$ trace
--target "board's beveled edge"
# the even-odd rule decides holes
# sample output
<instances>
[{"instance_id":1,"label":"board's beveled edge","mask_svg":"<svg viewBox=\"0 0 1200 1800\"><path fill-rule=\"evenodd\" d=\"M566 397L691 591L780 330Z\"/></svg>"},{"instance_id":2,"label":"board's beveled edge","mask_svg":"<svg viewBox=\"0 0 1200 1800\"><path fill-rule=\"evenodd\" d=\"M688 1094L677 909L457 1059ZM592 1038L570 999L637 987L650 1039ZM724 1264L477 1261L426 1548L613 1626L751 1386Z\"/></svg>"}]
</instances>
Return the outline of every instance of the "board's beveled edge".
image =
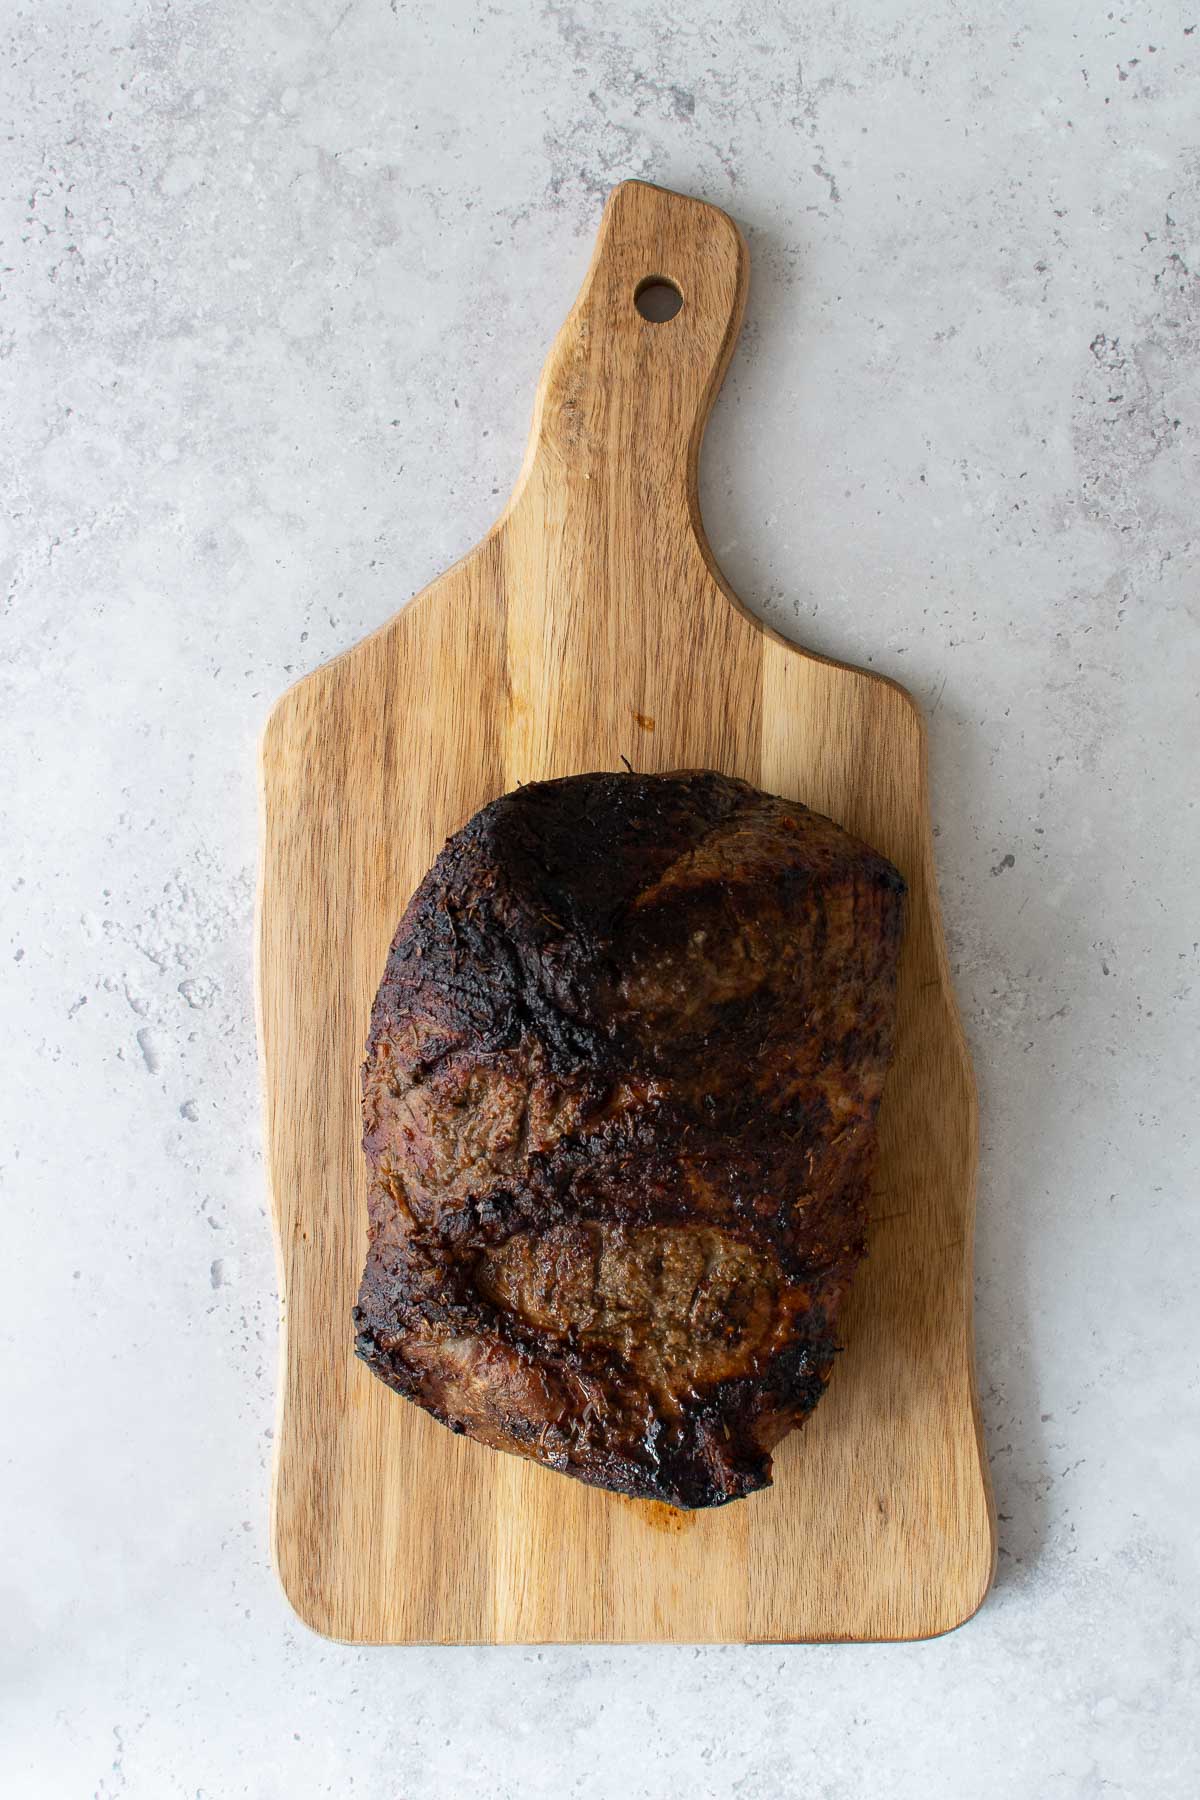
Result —
<instances>
[{"instance_id":1,"label":"board's beveled edge","mask_svg":"<svg viewBox=\"0 0 1200 1800\"><path fill-rule=\"evenodd\" d=\"M289 1408L293 1402L290 1374L289 1279L285 1233L273 1140L272 1061L266 1015L268 999L265 978L268 861L270 854L271 761L292 724L296 707L315 691L320 679L337 659L333 659L292 683L272 704L260 730L256 746L256 783L259 845L255 889L253 986L263 1129L264 1168L277 1282L277 1333L276 1386L269 1488L268 1549L279 1588L294 1617L308 1630L329 1641L351 1644L358 1640L339 1636L327 1619L308 1606L284 1546L284 1489L287 1478Z\"/></svg>"},{"instance_id":2,"label":"board's beveled edge","mask_svg":"<svg viewBox=\"0 0 1200 1800\"><path fill-rule=\"evenodd\" d=\"M255 751L258 846L255 889L253 982L265 1177L276 1275L277 1327L276 1384L269 1489L268 1545L273 1570L286 1603L300 1623L322 1636L331 1635L307 1615L291 1583L291 1572L282 1548L281 1490L284 1478L285 1417L290 1400L286 1254L272 1142L273 1101L269 1039L266 1017L265 949L267 889L270 760L276 741L283 733L299 690L312 678L311 674L292 684L272 705L259 733Z\"/></svg>"},{"instance_id":3,"label":"board's beveled edge","mask_svg":"<svg viewBox=\"0 0 1200 1800\"><path fill-rule=\"evenodd\" d=\"M968 1406L974 1436L977 1485L975 1504L982 1507L984 1537L988 1550L977 1594L964 1613L917 1638L891 1641L924 1641L956 1631L976 1616L994 1585L999 1551L997 1508L986 1443L979 1386L975 1321L975 1250L979 1197L980 1143L980 1110L978 1081L949 962L934 840L929 774L930 753L928 721L923 707L900 681L879 676L892 689L906 711L918 735L921 828L925 899L942 997L948 1014L956 1052L966 1086L970 1144L969 1180L962 1198L964 1233L962 1262L963 1326Z\"/></svg>"}]
</instances>

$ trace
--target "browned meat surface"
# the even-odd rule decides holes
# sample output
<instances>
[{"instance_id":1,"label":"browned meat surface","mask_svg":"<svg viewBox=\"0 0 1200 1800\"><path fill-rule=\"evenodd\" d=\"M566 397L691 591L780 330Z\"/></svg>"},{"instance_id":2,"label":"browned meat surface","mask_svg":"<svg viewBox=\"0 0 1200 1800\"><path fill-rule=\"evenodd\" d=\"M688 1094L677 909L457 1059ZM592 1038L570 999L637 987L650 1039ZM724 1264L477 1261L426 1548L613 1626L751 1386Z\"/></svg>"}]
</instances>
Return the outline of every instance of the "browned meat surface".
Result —
<instances>
[{"instance_id":1,"label":"browned meat surface","mask_svg":"<svg viewBox=\"0 0 1200 1800\"><path fill-rule=\"evenodd\" d=\"M400 921L374 1008L364 1072L365 1147L369 1166L370 1248L356 1315L358 1353L385 1382L457 1431L606 1488L687 1507L721 1504L769 1483L772 1447L818 1403L835 1358L837 1315L863 1247L877 1108L891 1051L904 884L891 864L818 814L710 772L657 776L594 774L526 786L488 805L449 841Z\"/></svg>"}]
</instances>

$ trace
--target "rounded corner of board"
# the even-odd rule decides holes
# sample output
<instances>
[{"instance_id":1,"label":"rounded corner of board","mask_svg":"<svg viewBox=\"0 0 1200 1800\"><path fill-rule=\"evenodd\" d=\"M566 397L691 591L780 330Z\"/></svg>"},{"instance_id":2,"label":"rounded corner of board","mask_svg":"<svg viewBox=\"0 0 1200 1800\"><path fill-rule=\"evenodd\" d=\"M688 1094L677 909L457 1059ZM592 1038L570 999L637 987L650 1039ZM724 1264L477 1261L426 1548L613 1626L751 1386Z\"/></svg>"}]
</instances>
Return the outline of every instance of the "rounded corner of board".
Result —
<instances>
[{"instance_id":1,"label":"rounded corner of board","mask_svg":"<svg viewBox=\"0 0 1200 1800\"><path fill-rule=\"evenodd\" d=\"M781 658L774 666L783 670L812 666L854 679L863 690L888 697L898 717L907 718L922 734L926 725L923 707L907 687L890 675L822 654L792 641L775 628L757 618L732 591L725 587L726 594L757 628L767 649Z\"/></svg>"},{"instance_id":2,"label":"rounded corner of board","mask_svg":"<svg viewBox=\"0 0 1200 1800\"><path fill-rule=\"evenodd\" d=\"M278 740L286 736L293 725L295 711L307 693L311 693L311 687L320 670L314 670L299 678L274 699L268 711L259 733L258 748L260 762L266 767Z\"/></svg>"},{"instance_id":3,"label":"rounded corner of board","mask_svg":"<svg viewBox=\"0 0 1200 1800\"><path fill-rule=\"evenodd\" d=\"M994 1584L994 1565L988 1569L985 1577L969 1596L950 1610L947 1616L932 1623L928 1629L915 1633L910 1641L926 1642L947 1636L969 1624L978 1614L986 1602Z\"/></svg>"},{"instance_id":4,"label":"rounded corner of board","mask_svg":"<svg viewBox=\"0 0 1200 1800\"><path fill-rule=\"evenodd\" d=\"M854 672L873 685L877 693L887 697L895 720L913 731L920 742L924 742L926 731L926 720L924 711L920 703L908 688L891 676L872 670L864 670L856 668Z\"/></svg>"},{"instance_id":5,"label":"rounded corner of board","mask_svg":"<svg viewBox=\"0 0 1200 1800\"><path fill-rule=\"evenodd\" d=\"M362 1638L347 1634L342 1621L332 1617L318 1596L314 1595L283 1565L277 1543L273 1548L272 1560L277 1581L284 1599L298 1622L314 1635L328 1642L351 1645L363 1642Z\"/></svg>"},{"instance_id":6,"label":"rounded corner of board","mask_svg":"<svg viewBox=\"0 0 1200 1800\"><path fill-rule=\"evenodd\" d=\"M990 1494L985 1485L981 1498L983 1516L979 1522L980 1529L973 1543L969 1561L961 1570L953 1594L942 1615L930 1621L928 1628L912 1635L922 1641L946 1636L971 1622L980 1612L993 1588L997 1571L998 1549L996 1524Z\"/></svg>"}]
</instances>

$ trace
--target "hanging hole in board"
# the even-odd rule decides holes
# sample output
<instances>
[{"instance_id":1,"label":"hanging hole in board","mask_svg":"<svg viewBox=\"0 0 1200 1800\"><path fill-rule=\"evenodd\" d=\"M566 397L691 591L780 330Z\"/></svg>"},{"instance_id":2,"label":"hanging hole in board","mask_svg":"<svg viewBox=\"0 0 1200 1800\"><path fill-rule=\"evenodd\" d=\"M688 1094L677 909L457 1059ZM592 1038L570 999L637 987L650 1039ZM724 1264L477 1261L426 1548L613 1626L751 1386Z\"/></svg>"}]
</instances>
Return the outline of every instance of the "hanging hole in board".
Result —
<instances>
[{"instance_id":1,"label":"hanging hole in board","mask_svg":"<svg viewBox=\"0 0 1200 1800\"><path fill-rule=\"evenodd\" d=\"M655 324L667 322L675 317L682 308L683 298L679 288L665 277L655 275L645 278L635 290L634 301L637 311L644 320Z\"/></svg>"}]
</instances>

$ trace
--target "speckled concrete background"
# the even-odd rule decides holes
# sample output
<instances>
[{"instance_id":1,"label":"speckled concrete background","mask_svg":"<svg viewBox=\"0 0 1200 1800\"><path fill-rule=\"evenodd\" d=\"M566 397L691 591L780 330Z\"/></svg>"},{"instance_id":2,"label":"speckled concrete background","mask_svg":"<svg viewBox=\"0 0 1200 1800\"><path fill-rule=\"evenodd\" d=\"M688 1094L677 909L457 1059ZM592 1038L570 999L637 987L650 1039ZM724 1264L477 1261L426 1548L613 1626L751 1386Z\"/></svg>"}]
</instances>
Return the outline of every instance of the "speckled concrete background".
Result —
<instances>
[{"instance_id":1,"label":"speckled concrete background","mask_svg":"<svg viewBox=\"0 0 1200 1800\"><path fill-rule=\"evenodd\" d=\"M607 6L265 0L9 0L3 80L3 855L3 1663L0 1787L10 1797L710 1798L1194 1797L1198 1575L1196 1086L1196 454L1200 407L1200 9L969 0L874 4ZM604 191L630 173L697 192L737 214L754 255L749 322L704 454L705 515L723 566L751 606L804 643L899 676L928 705L943 897L960 995L981 1078L984 1136L978 1259L979 1358L1003 1538L998 1588L975 1623L919 1647L362 1652L321 1643L293 1621L270 1574L264 1521L274 1399L275 1283L263 1188L250 970L257 729L282 686L375 626L485 530L517 472L539 361L582 276Z\"/></svg>"}]
</instances>

